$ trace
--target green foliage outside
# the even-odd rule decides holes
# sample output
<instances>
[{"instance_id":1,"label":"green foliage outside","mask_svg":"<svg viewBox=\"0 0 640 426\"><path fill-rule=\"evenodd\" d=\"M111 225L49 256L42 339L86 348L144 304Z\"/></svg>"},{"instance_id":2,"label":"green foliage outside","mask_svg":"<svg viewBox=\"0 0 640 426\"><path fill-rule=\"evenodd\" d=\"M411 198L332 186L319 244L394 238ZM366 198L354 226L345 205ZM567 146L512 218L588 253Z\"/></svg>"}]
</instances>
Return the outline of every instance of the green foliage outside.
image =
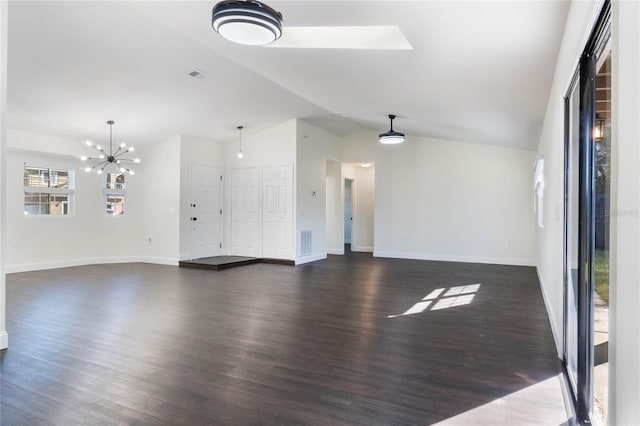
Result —
<instances>
[{"instance_id":1,"label":"green foliage outside","mask_svg":"<svg viewBox=\"0 0 640 426\"><path fill-rule=\"evenodd\" d=\"M610 153L611 127L609 123L604 129L604 134L602 140L596 143L595 150L595 192L601 194L608 194L610 190ZM608 250L600 249L596 249L594 263L595 287L595 291L606 304L609 305L609 254Z\"/></svg>"},{"instance_id":2,"label":"green foliage outside","mask_svg":"<svg viewBox=\"0 0 640 426\"><path fill-rule=\"evenodd\" d=\"M596 250L595 253L594 265L595 285L595 291L606 304L609 305L609 254L608 250Z\"/></svg>"}]
</instances>

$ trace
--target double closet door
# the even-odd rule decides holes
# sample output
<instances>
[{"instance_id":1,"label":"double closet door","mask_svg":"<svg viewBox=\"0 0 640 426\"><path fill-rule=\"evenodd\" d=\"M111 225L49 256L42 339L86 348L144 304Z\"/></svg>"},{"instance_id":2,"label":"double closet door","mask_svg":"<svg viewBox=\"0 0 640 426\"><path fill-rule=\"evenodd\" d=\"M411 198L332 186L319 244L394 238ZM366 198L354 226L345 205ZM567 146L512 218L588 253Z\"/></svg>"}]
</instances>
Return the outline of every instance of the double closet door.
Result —
<instances>
[{"instance_id":1,"label":"double closet door","mask_svg":"<svg viewBox=\"0 0 640 426\"><path fill-rule=\"evenodd\" d=\"M278 259L294 259L293 228L293 166L278 166L243 168L232 169L231 196L231 207L232 213L231 226L232 254L236 255Z\"/></svg>"}]
</instances>

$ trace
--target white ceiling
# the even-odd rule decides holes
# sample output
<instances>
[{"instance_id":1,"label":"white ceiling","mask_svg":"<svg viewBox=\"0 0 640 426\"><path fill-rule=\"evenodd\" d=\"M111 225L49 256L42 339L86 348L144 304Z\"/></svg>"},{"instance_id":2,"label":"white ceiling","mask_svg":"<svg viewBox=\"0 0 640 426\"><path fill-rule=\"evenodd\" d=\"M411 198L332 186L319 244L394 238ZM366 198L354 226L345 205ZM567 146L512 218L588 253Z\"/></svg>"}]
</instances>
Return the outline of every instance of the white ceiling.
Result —
<instances>
[{"instance_id":1,"label":"white ceiling","mask_svg":"<svg viewBox=\"0 0 640 426\"><path fill-rule=\"evenodd\" d=\"M395 129L413 135L533 148L537 143L568 7L566 1L271 1L267 3L283 14L285 26L398 26L414 50L299 49L240 46L227 42L210 28L211 10L215 2L204 1L144 2L9 2L8 119L11 128L82 140L89 138L99 141L108 137L107 119L115 119L114 138L139 146L161 141L180 133L213 140L236 139L236 125L244 125L248 134L294 117L303 118L340 136L366 128L382 132L388 129L387 113L396 113ZM208 76L200 81L187 74L196 68Z\"/></svg>"}]
</instances>

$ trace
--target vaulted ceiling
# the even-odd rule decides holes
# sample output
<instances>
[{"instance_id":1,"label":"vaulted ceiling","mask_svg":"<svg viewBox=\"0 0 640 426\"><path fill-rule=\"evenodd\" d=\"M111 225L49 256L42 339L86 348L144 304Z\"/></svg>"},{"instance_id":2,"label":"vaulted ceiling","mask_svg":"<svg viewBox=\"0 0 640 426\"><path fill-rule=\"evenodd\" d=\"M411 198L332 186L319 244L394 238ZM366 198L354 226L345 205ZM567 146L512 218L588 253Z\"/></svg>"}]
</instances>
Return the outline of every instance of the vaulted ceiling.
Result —
<instances>
[{"instance_id":1,"label":"vaulted ceiling","mask_svg":"<svg viewBox=\"0 0 640 426\"><path fill-rule=\"evenodd\" d=\"M413 49L309 49L241 46L223 39L211 29L211 10L215 2L204 1L142 2L101 2L13 1L9 3L8 127L80 140L106 138L109 132L105 120L115 119L114 138L141 145L162 141L178 133L214 140L235 139L237 125L242 124L249 133L298 116L341 136L363 129L388 130L387 113L397 113L396 128L411 135L533 148L537 144L569 3L562 1L308 1L271 1L267 2L284 15L285 35L287 26L397 26ZM207 76L199 80L188 75L195 69Z\"/></svg>"}]
</instances>

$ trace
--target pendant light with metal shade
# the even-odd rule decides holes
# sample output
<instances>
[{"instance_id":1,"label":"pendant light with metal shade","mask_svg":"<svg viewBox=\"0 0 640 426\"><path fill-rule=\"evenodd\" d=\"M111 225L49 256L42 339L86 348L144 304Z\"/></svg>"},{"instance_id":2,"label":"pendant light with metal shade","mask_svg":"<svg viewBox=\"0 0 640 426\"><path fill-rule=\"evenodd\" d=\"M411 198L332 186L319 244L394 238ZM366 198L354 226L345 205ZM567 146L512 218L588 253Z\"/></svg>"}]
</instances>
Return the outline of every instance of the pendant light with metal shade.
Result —
<instances>
[{"instance_id":1,"label":"pendant light with metal shade","mask_svg":"<svg viewBox=\"0 0 640 426\"><path fill-rule=\"evenodd\" d=\"M237 158L241 160L244 156L242 152L242 132L243 126L238 126L237 128L239 132L239 150L237 154Z\"/></svg>"},{"instance_id":2,"label":"pendant light with metal shade","mask_svg":"<svg viewBox=\"0 0 640 426\"><path fill-rule=\"evenodd\" d=\"M227 0L217 3L214 7L212 13L212 28L223 37L233 42L246 45L259 46L269 44L280 38L282 34L282 15L267 5L256 0Z\"/></svg>"},{"instance_id":3,"label":"pendant light with metal shade","mask_svg":"<svg viewBox=\"0 0 640 426\"><path fill-rule=\"evenodd\" d=\"M379 142L383 144L397 144L405 142L405 137L404 133L393 131L393 120L397 117L391 113L388 116L390 120L390 130L387 132L379 134Z\"/></svg>"}]
</instances>

